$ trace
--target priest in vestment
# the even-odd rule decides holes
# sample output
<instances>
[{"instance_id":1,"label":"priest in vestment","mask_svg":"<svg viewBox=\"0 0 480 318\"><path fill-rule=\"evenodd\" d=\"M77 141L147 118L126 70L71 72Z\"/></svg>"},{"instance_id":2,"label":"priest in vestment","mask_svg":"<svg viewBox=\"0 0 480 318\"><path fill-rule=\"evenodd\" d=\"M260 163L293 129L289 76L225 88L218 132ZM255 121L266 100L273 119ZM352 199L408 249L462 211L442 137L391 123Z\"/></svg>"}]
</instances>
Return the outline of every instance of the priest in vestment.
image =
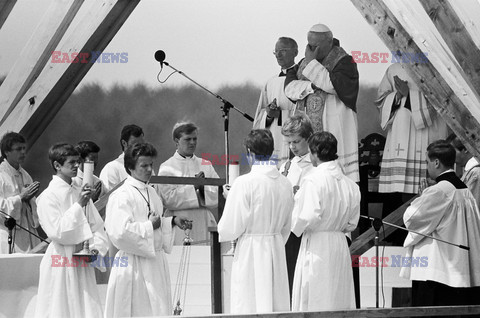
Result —
<instances>
[{"instance_id":1,"label":"priest in vestment","mask_svg":"<svg viewBox=\"0 0 480 318\"><path fill-rule=\"evenodd\" d=\"M412 305L417 306L439 306L479 304L478 297L478 287L475 292L474 286L480 286L480 224L480 214L476 201L469 189L456 175L453 169L456 155L453 146L443 139L432 143L427 147L427 168L430 175L437 183L425 189L419 198L415 199L407 209L403 217L404 223L408 229L419 233L409 232L404 244L407 258L411 257L412 261L407 266L403 266L400 273L401 277L412 280ZM419 234L428 235L454 244L466 246L471 249L466 250Z\"/></svg>"},{"instance_id":2,"label":"priest in vestment","mask_svg":"<svg viewBox=\"0 0 480 318\"><path fill-rule=\"evenodd\" d=\"M351 232L356 228L360 214L360 191L358 185L343 174L338 164L337 157L337 142L334 136L328 132L317 132L309 140L309 145L312 161L315 169L303 178L296 196L292 219L291 231L298 236L303 235L295 271L292 300L292 311L309 311L346 310L355 308L355 299L353 275L351 267L351 258L345 234Z\"/></svg>"},{"instance_id":3,"label":"priest in vestment","mask_svg":"<svg viewBox=\"0 0 480 318\"><path fill-rule=\"evenodd\" d=\"M338 141L338 149L339 163L346 176L356 182L359 182L358 145L356 103L359 87L359 77L356 64L343 48L334 44L333 34L328 27L322 24L315 24L310 30L307 36L308 44L305 50L305 57L300 63L297 71L288 71L285 83L285 92L286 96L297 103L297 110L306 112L312 122L314 132L327 131L331 132Z\"/></svg>"},{"instance_id":4,"label":"priest in vestment","mask_svg":"<svg viewBox=\"0 0 480 318\"><path fill-rule=\"evenodd\" d=\"M153 173L153 161L157 154L156 149L149 143L139 143L129 146L125 151L125 168L129 170L129 175L123 184L110 195L106 210L105 227L109 237L118 251L115 257L121 259L126 259L129 263L125 266L116 266L112 268L108 285L104 317L164 316L173 314L169 269L165 253L170 253L173 245L173 226L176 225L186 229L185 217L162 217L163 209L162 201L155 191L148 183Z\"/></svg>"},{"instance_id":5,"label":"priest in vestment","mask_svg":"<svg viewBox=\"0 0 480 318\"><path fill-rule=\"evenodd\" d=\"M80 160L78 153L71 144L56 144L50 148L49 155L50 163L56 172L48 186L37 199L38 213L40 224L51 241L40 264L39 286L37 295L35 317L101 317L103 313L95 278L94 267L72 256L77 250L77 245L89 240L90 250L97 250L100 256L104 256L107 252L108 246L108 239L104 230L104 223L97 210L91 200L92 190L85 187L79 188L72 183L72 178L76 176Z\"/></svg>"},{"instance_id":6,"label":"priest in vestment","mask_svg":"<svg viewBox=\"0 0 480 318\"><path fill-rule=\"evenodd\" d=\"M393 63L387 70L379 86L377 98L375 102L380 112L381 126L385 131L387 136L381 164L381 169L379 177L379 192L388 193L396 192L416 195L419 191L420 180L427 177L427 171L425 154L427 146L433 141L447 137L447 125L436 112L433 107L425 98L423 94L412 79L408 75L401 63Z\"/></svg>"},{"instance_id":7,"label":"priest in vestment","mask_svg":"<svg viewBox=\"0 0 480 318\"><path fill-rule=\"evenodd\" d=\"M290 151L281 132L282 125L295 111L295 104L285 96L284 86L287 70L296 70L295 58L298 53L298 46L294 39L286 37L280 37L276 43L274 52L277 62L281 69L279 74L269 79L261 91L260 97L257 108L253 125L253 129L269 129L272 133L275 145L272 159L275 158L278 160L277 166L280 167L282 163L286 162L289 158Z\"/></svg>"},{"instance_id":8,"label":"priest in vestment","mask_svg":"<svg viewBox=\"0 0 480 318\"><path fill-rule=\"evenodd\" d=\"M36 205L35 196L39 189L39 182L33 182L32 178L21 165L25 161L26 153L26 139L18 133L10 132L3 135L0 145L3 160L0 164L0 210L7 214L16 221L17 224L27 229L36 234L36 229L39 225ZM16 227L11 231L14 238L13 252L22 253L27 253L40 242L38 238L20 228ZM9 254L8 234L8 230L4 223L6 216L0 213L0 254Z\"/></svg>"},{"instance_id":9,"label":"priest in vestment","mask_svg":"<svg viewBox=\"0 0 480 318\"><path fill-rule=\"evenodd\" d=\"M310 151L308 145L308 138L313 134L313 130L310 119L302 112L291 117L283 124L281 132L284 137L287 144L294 155L294 157L290 159L281 166L279 170L292 183L294 196L298 190L303 179L313 168L310 156ZM285 246L290 295L292 291L296 262L302 239L291 232Z\"/></svg>"},{"instance_id":10,"label":"priest in vestment","mask_svg":"<svg viewBox=\"0 0 480 318\"><path fill-rule=\"evenodd\" d=\"M215 226L216 221L211 211L216 209L218 204L218 191L216 186L203 186L159 184L158 188L166 209L165 216L184 216L193 222L193 227L190 233L190 238L197 242L204 244L209 242L209 236L208 227ZM160 165L158 176L190 177L207 178L218 178L218 175L213 167L211 162L203 158L198 158L194 153L196 149L198 134L198 129L192 122L180 122L175 125L172 134L177 149L173 156ZM180 231L176 231L174 245L182 245L185 235Z\"/></svg>"},{"instance_id":11,"label":"priest in vestment","mask_svg":"<svg viewBox=\"0 0 480 318\"><path fill-rule=\"evenodd\" d=\"M270 160L274 146L273 136L269 130L251 130L245 142L249 159L252 166L251 172L236 179L228 194L223 214L218 225L219 241L224 242L238 239L232 266L231 275L230 309L232 314L263 313L285 311L290 309L288 281L284 246L290 234L291 213L293 205L293 197L292 186L288 179L277 170L275 160Z\"/></svg>"}]
</instances>

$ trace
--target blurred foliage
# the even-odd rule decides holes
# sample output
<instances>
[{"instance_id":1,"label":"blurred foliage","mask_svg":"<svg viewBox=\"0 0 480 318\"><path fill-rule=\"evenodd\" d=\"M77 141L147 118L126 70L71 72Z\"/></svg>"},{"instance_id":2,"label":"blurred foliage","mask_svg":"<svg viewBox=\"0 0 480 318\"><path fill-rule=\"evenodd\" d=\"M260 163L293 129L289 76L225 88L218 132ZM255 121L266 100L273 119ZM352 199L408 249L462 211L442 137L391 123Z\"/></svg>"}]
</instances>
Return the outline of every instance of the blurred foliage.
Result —
<instances>
[{"instance_id":1,"label":"blurred foliage","mask_svg":"<svg viewBox=\"0 0 480 318\"><path fill-rule=\"evenodd\" d=\"M192 120L199 128L199 142L197 148L197 157L204 153L210 153L219 156L225 153L224 130L224 122L221 109L222 102L196 86L185 86L178 88L166 88L150 89L141 83L130 87L117 85L105 91L100 84L89 84L76 91L68 100L35 144L31 146L24 166L36 180L40 181L42 190L47 186L53 172L49 165L47 152L51 145L58 142L66 142L74 144L82 140L92 140L100 146L99 165L94 172L98 175L102 167L121 153L120 132L123 126L132 123L141 126L144 130L146 140L154 145L158 151L155 170L157 173L159 165L173 155L175 148L171 133L173 125L180 120ZM253 117L259 97L260 88L247 83L241 86L226 86L219 89L216 93ZM376 87L362 87L358 98L359 120L359 135L362 139L367 134L375 131L379 132L379 127L372 125L372 118L379 118L373 103L376 93ZM253 124L232 108L230 112L229 129L230 154L240 154L244 152L243 141ZM216 171L221 177L225 177L225 166L215 166ZM245 173L250 169L242 165L240 173Z\"/></svg>"}]
</instances>

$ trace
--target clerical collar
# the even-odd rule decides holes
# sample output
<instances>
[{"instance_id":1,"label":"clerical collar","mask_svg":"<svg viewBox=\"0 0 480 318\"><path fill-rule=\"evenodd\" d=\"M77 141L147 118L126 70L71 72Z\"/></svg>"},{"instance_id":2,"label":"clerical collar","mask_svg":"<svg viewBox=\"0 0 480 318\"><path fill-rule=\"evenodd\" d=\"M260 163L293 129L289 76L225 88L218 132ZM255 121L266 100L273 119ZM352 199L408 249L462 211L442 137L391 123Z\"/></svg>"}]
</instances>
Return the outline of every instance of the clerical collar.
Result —
<instances>
[{"instance_id":1,"label":"clerical collar","mask_svg":"<svg viewBox=\"0 0 480 318\"><path fill-rule=\"evenodd\" d=\"M177 151L177 152L181 157L185 159L189 158L189 159L193 158L193 154L190 156L185 156L181 154Z\"/></svg>"},{"instance_id":2,"label":"clerical collar","mask_svg":"<svg viewBox=\"0 0 480 318\"><path fill-rule=\"evenodd\" d=\"M293 65L285 69L281 69L281 74L286 74L288 70L293 68L293 66L294 68L296 64L294 63Z\"/></svg>"},{"instance_id":3,"label":"clerical collar","mask_svg":"<svg viewBox=\"0 0 480 318\"><path fill-rule=\"evenodd\" d=\"M446 181L451 183L457 189L463 189L468 187L456 176L456 175L453 169L448 169L450 170L445 171L438 176L435 180L438 184L441 181Z\"/></svg>"}]
</instances>

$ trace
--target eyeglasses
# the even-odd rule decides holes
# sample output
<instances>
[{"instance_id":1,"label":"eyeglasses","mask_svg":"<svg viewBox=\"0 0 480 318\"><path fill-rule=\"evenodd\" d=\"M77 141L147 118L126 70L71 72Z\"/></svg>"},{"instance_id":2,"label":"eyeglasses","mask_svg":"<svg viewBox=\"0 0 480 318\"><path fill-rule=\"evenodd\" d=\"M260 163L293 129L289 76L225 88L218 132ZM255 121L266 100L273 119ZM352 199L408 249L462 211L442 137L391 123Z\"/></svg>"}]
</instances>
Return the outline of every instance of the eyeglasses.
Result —
<instances>
[{"instance_id":1,"label":"eyeglasses","mask_svg":"<svg viewBox=\"0 0 480 318\"><path fill-rule=\"evenodd\" d=\"M20 146L22 147L16 147L11 149L11 151L22 151L26 150L26 147L24 146Z\"/></svg>"},{"instance_id":2,"label":"eyeglasses","mask_svg":"<svg viewBox=\"0 0 480 318\"><path fill-rule=\"evenodd\" d=\"M275 50L272 52L274 55L282 54L282 55L286 53L287 51L293 49L291 48L287 48L283 49Z\"/></svg>"}]
</instances>

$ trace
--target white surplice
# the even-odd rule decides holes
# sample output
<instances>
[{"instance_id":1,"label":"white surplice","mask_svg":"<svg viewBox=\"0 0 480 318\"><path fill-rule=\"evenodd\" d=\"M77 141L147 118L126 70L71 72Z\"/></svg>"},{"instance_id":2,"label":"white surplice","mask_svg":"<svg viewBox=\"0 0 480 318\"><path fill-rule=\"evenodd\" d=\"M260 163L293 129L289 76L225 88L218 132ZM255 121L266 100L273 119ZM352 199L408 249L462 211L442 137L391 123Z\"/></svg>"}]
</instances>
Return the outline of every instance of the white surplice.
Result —
<instances>
[{"instance_id":1,"label":"white surplice","mask_svg":"<svg viewBox=\"0 0 480 318\"><path fill-rule=\"evenodd\" d=\"M165 253L170 253L173 243L172 218L161 218L161 227L153 231L152 222L148 220L148 200L151 210L161 214L164 209L160 198L152 187L129 176L123 185L112 193L107 204L105 226L109 237L113 243L119 250L115 257L127 259L129 265L112 267L108 285L105 313L105 317L159 316L172 315L172 303L169 270Z\"/></svg>"},{"instance_id":2,"label":"white surplice","mask_svg":"<svg viewBox=\"0 0 480 318\"><path fill-rule=\"evenodd\" d=\"M301 245L297 261L293 286L292 305L292 311L313 311L351 309L355 309L354 287L350 253L345 234L354 230L358 223L360 212L360 191L358 185L343 174L336 160L322 163L305 176L296 195L296 201L292 219L292 232L298 236L303 233Z\"/></svg>"},{"instance_id":3,"label":"white surplice","mask_svg":"<svg viewBox=\"0 0 480 318\"><path fill-rule=\"evenodd\" d=\"M316 60L311 60L302 73L309 81L301 80L293 80L285 89L285 94L291 99L296 101L304 99L308 95L313 93L312 84L326 92L325 106L322 119L323 130L332 133L336 138L338 142L338 160L346 176L356 182L359 182L358 145L358 135L357 115L352 109L347 107L339 98L331 81L328 70Z\"/></svg>"},{"instance_id":4,"label":"white surplice","mask_svg":"<svg viewBox=\"0 0 480 318\"><path fill-rule=\"evenodd\" d=\"M11 166L5 158L0 165L0 210L6 213L16 220L17 224L27 229L36 234L36 229L39 225L35 199L37 198L33 198L27 203L22 201L20 197L21 190L33 182L31 176L20 166L18 170ZM26 253L40 242L38 238L17 227L12 231L15 236L14 252L22 253ZM0 213L0 254L5 254L9 252L8 237L8 229L5 227L4 222L6 217Z\"/></svg>"},{"instance_id":5,"label":"white surplice","mask_svg":"<svg viewBox=\"0 0 480 318\"><path fill-rule=\"evenodd\" d=\"M447 127L443 119L439 116L401 65L401 63L394 63L387 70L379 86L377 99L375 103L380 111L381 127L386 131L387 136L381 164L381 169L379 177L379 192L397 192L417 194L419 190L420 180L427 177L426 152L427 147L431 142L447 138ZM409 90L409 98L411 110L404 107L408 97L402 97L399 109L391 116L391 113L396 94L394 77L395 75L408 82Z\"/></svg>"},{"instance_id":6,"label":"white surplice","mask_svg":"<svg viewBox=\"0 0 480 318\"><path fill-rule=\"evenodd\" d=\"M308 153L302 156L297 156L293 157L290 161L290 165L286 172L286 168L288 161L283 163L279 170L283 175L287 174L286 176L291 183L293 187L300 185L302 178L306 175L311 171L312 171L313 167L310 156L310 151Z\"/></svg>"},{"instance_id":7,"label":"white surplice","mask_svg":"<svg viewBox=\"0 0 480 318\"><path fill-rule=\"evenodd\" d=\"M166 208L165 216L181 215L193 220L193 227L190 233L190 237L195 241L203 241L209 239L208 227L217 225L211 212L208 208L216 209L218 202L218 189L214 186L204 186L205 203L205 207L200 207L196 191L193 185L179 185L159 184L158 187L161 197ZM202 170L207 178L219 178L210 161L193 156L184 158L176 151L173 156L160 165L158 176L194 177ZM184 235L182 231L177 230L175 236L175 245L183 245Z\"/></svg>"},{"instance_id":8,"label":"white surplice","mask_svg":"<svg viewBox=\"0 0 480 318\"><path fill-rule=\"evenodd\" d=\"M95 175L93 175L93 181L95 186L98 182L101 182L101 189L100 193L99 198L106 194L108 192L101 179ZM73 182L74 182L81 187L82 185L83 187L83 178L84 174L82 170L78 168L77 172L77 176L73 178Z\"/></svg>"},{"instance_id":9,"label":"white surplice","mask_svg":"<svg viewBox=\"0 0 480 318\"><path fill-rule=\"evenodd\" d=\"M271 124L268 128L271 132L274 139L274 150L273 154L278 161L276 166L280 167L282 163L286 162L288 160L290 151L287 143L285 142L284 137L281 133L281 128L287 119L292 116L295 110L295 104L286 97L284 90L285 75L281 77L276 76L268 80L261 92L252 129L265 129L267 117L267 113L266 110L269 104L275 99L277 105L281 110L282 121L279 124L279 118L274 118Z\"/></svg>"},{"instance_id":10,"label":"white surplice","mask_svg":"<svg viewBox=\"0 0 480 318\"><path fill-rule=\"evenodd\" d=\"M89 240L91 249L97 249L102 256L106 254L108 246L108 239L104 230L104 223L91 200L84 209L77 202L81 189L67 183L59 177L54 175L48 186L37 199L37 207L40 224L51 241L41 262L40 267L38 294L36 302L36 317L100 317L103 313L95 278L94 267L77 265L78 266L55 266L56 258L65 256L69 263L73 262L72 255L76 250L76 244ZM87 217L84 215L87 210Z\"/></svg>"},{"instance_id":11,"label":"white surplice","mask_svg":"<svg viewBox=\"0 0 480 318\"><path fill-rule=\"evenodd\" d=\"M127 178L128 174L124 166L124 153L122 153L114 160L107 163L101 171L99 177L102 182L107 192L112 190L115 186Z\"/></svg>"},{"instance_id":12,"label":"white surplice","mask_svg":"<svg viewBox=\"0 0 480 318\"><path fill-rule=\"evenodd\" d=\"M228 195L223 214L218 225L219 240L223 242L238 239L232 266L231 281L231 313L260 313L284 311L289 311L289 290L284 245L290 233L291 213L293 206L293 199L292 186L288 179L279 173L275 165L261 164L253 164L251 172L236 179Z\"/></svg>"},{"instance_id":13,"label":"white surplice","mask_svg":"<svg viewBox=\"0 0 480 318\"><path fill-rule=\"evenodd\" d=\"M428 280L438 282L453 287L467 287L480 286L480 214L474 197L468 188L458 189L448 181L444 180L425 189L420 197L414 200L404 213L403 220L407 228L445 241L470 247L469 251L417 234L409 232L403 246L407 248L405 257L412 257L411 266L402 266L400 276L411 280L424 281Z\"/></svg>"}]
</instances>

